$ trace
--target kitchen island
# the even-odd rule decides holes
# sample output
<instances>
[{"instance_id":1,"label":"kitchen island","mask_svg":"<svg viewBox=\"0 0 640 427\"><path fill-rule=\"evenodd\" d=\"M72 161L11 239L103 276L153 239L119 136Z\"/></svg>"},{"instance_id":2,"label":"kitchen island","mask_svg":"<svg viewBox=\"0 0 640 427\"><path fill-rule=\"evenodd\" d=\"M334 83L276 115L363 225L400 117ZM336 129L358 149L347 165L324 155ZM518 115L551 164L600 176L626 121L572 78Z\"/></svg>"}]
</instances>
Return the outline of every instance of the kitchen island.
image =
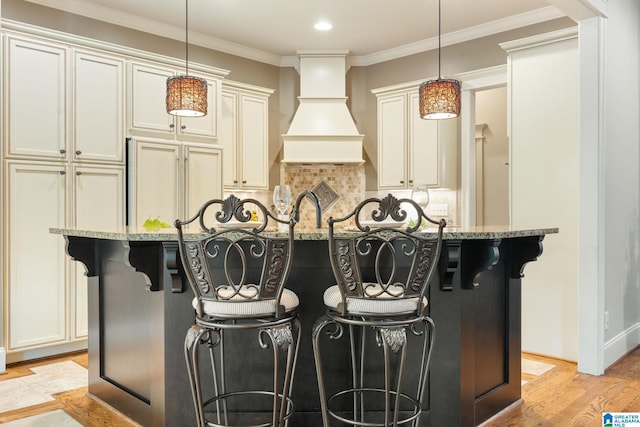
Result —
<instances>
[{"instance_id":1,"label":"kitchen island","mask_svg":"<svg viewBox=\"0 0 640 427\"><path fill-rule=\"evenodd\" d=\"M89 305L89 393L144 426L194 426L195 420L183 355L184 335L194 320L191 291L180 266L176 234L172 228L150 233L126 229L105 231L93 230L51 229L52 233L64 235L67 243L67 253L86 267ZM421 419L420 426L475 426L521 399L521 280L525 265L541 256L543 236L559 232L556 228L473 228L445 228L442 256L429 292L429 312L437 327L425 406L427 410ZM292 395L297 409L290 426L322 426L311 344L312 325L323 314L322 293L334 280L329 261L326 229L296 230L295 253L288 286L299 295L302 336ZM230 366L244 375L233 375L234 381L261 382L262 362L257 357L250 365ZM336 366L344 366L346 355L337 350L327 361ZM339 385L346 384L348 375L337 375L329 380Z\"/></svg>"}]
</instances>

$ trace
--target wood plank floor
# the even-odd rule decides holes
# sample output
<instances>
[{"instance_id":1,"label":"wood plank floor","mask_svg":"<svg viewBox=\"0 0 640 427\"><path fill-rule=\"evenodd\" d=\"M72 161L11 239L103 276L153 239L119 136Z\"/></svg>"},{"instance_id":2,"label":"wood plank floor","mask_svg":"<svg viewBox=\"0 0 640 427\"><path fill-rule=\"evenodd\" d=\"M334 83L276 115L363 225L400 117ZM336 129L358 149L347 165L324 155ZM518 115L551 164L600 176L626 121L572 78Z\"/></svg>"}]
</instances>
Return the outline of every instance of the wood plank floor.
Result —
<instances>
[{"instance_id":1,"label":"wood plank floor","mask_svg":"<svg viewBox=\"0 0 640 427\"><path fill-rule=\"evenodd\" d=\"M601 417L603 412L640 412L640 346L606 371L604 376L593 376L577 372L575 363L533 355L523 354L528 359L553 364L554 368L539 376L523 374L523 380L528 381L522 388L523 403L512 407L485 423L482 427L523 427L538 426L561 427L589 427L602 425ZM84 426L100 426L129 427L137 425L86 395L88 390L84 387L55 395L55 401L8 412L0 413L0 424L57 409L61 409ZM6 374L0 375L0 381L31 374L30 368L46 364L71 360L87 368L87 356L85 352L9 366Z\"/></svg>"}]
</instances>

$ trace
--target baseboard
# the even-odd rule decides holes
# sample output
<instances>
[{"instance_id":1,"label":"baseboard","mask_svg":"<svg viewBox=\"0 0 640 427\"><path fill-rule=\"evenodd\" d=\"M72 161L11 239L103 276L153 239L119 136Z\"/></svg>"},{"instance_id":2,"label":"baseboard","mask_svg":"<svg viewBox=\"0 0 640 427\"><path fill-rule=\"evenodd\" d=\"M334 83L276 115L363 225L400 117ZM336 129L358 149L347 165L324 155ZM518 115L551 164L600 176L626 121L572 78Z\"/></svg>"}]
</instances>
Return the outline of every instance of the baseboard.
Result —
<instances>
[{"instance_id":1,"label":"baseboard","mask_svg":"<svg viewBox=\"0 0 640 427\"><path fill-rule=\"evenodd\" d=\"M48 347L36 348L25 350L16 350L12 351L6 355L6 363L10 364L20 362L44 358L87 349L87 340L81 340L81 341Z\"/></svg>"},{"instance_id":2,"label":"baseboard","mask_svg":"<svg viewBox=\"0 0 640 427\"><path fill-rule=\"evenodd\" d=\"M628 353L636 348L640 343L640 323L636 323L611 339L604 344L604 365L605 369L612 365Z\"/></svg>"},{"instance_id":3,"label":"baseboard","mask_svg":"<svg viewBox=\"0 0 640 427\"><path fill-rule=\"evenodd\" d=\"M6 372L6 352L4 348L5 347L0 347L0 374L1 374Z\"/></svg>"}]
</instances>

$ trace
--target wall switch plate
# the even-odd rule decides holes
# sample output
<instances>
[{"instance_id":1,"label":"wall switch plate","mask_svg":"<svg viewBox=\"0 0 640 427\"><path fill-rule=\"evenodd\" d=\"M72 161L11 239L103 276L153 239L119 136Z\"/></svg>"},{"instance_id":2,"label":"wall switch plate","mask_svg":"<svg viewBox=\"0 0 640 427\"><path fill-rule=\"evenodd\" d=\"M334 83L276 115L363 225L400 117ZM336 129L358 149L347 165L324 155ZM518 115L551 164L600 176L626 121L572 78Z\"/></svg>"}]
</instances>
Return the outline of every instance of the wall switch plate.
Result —
<instances>
[{"instance_id":1,"label":"wall switch plate","mask_svg":"<svg viewBox=\"0 0 640 427\"><path fill-rule=\"evenodd\" d=\"M426 211L427 215L432 216L447 216L448 214L448 204L446 203L438 203L440 204L434 203L436 204L429 204L427 207Z\"/></svg>"}]
</instances>

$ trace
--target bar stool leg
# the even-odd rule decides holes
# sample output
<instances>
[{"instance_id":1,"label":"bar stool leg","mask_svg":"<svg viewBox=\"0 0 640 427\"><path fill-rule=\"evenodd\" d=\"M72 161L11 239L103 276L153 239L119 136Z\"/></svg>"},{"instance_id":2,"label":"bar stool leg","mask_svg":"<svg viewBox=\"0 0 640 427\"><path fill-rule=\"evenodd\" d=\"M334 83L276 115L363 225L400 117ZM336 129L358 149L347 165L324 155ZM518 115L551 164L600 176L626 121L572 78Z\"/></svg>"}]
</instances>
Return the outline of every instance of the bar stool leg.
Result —
<instances>
[{"instance_id":1,"label":"bar stool leg","mask_svg":"<svg viewBox=\"0 0 640 427\"><path fill-rule=\"evenodd\" d=\"M203 409L200 403L202 400L199 378L198 357L197 347L202 337L208 331L194 324L188 331L185 338L184 347L184 352L187 369L196 418L198 426L205 426Z\"/></svg>"},{"instance_id":2,"label":"bar stool leg","mask_svg":"<svg viewBox=\"0 0 640 427\"><path fill-rule=\"evenodd\" d=\"M312 341L319 393L322 417L324 427L330 427L329 421L328 408L322 365L320 348L319 343L319 338L323 329L327 326L332 324L336 327L336 331L330 332L330 337L336 339L342 336L342 326L338 324L327 316L320 317L314 325L312 333Z\"/></svg>"}]
</instances>

